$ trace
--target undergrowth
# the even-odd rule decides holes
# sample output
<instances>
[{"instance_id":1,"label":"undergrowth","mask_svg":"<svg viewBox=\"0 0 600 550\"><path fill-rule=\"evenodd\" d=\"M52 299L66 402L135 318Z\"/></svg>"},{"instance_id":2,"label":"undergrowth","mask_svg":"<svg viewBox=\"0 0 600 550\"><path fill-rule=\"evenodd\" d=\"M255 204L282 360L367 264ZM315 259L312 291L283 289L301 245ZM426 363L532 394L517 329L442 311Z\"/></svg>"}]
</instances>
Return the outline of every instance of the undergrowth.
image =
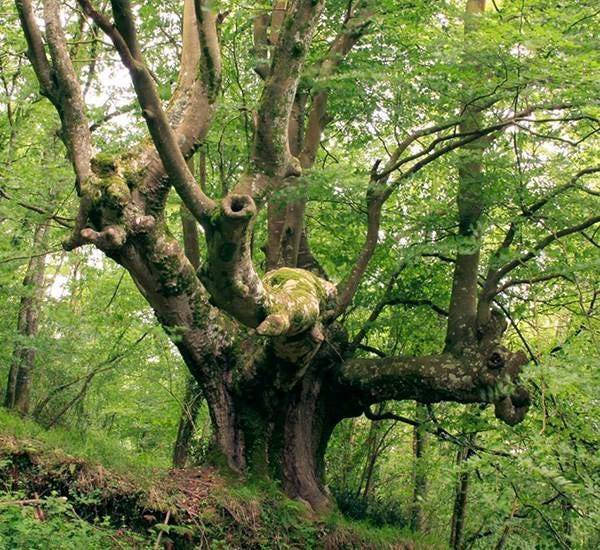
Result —
<instances>
[{"instance_id":1,"label":"undergrowth","mask_svg":"<svg viewBox=\"0 0 600 550\"><path fill-rule=\"evenodd\" d=\"M437 550L445 547L396 527L376 527L366 521L355 521L343 518L339 511L318 517L302 503L287 499L274 482L245 480L225 475L210 467L176 470L156 469L147 471L145 483L138 482L144 466L133 460L115 444L92 436L81 446L81 439L71 439L65 430L45 431L31 422L25 421L0 410L0 550L38 549L83 550L167 548L180 549L233 550L237 549L260 550L318 549L331 550Z\"/></svg>"},{"instance_id":2,"label":"undergrowth","mask_svg":"<svg viewBox=\"0 0 600 550\"><path fill-rule=\"evenodd\" d=\"M107 518L103 521L90 522L83 519L77 514L73 506L66 498L53 495L43 498L27 499L23 493L13 492L8 493L0 491L0 550L76 550L89 549L93 550L108 549L140 550L152 547L149 539L124 527L115 529Z\"/></svg>"}]
</instances>

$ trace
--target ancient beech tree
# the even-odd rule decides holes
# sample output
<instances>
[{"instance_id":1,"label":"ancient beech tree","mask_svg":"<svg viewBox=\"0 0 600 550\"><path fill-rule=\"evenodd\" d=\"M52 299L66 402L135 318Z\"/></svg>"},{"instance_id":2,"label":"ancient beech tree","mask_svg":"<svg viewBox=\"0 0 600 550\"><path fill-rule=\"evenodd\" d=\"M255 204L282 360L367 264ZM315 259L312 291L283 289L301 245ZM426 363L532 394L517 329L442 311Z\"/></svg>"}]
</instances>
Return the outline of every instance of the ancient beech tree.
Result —
<instances>
[{"instance_id":1,"label":"ancient beech tree","mask_svg":"<svg viewBox=\"0 0 600 550\"><path fill-rule=\"evenodd\" d=\"M517 225L510 226L501 247L482 266L480 220L484 210L482 179L484 150L506 129L528 118L535 111L552 112L570 108L566 105L532 104L519 109L502 109L503 117L485 117L485 111L504 98L491 95L463 102L463 108L445 123L408 131L386 161L376 163L365 186L366 236L352 269L338 285L333 283L312 254L305 223L306 200L295 194L282 207L270 200L276 192L294 185L315 163L321 137L327 130L329 92L326 87L298 88L326 0L274 1L271 10L259 4L252 16L254 69L263 89L255 111L252 149L245 171L222 198L209 197L190 169L189 160L206 139L216 113L221 91L222 63L219 27L228 14L219 11L218 1L186 0L183 10L182 54L178 83L167 104L160 99L154 75L146 64L137 31L139 15L128 0L112 0L106 10L90 0L77 0L82 15L111 43L128 72L150 137L116 156L95 152L80 77L71 58L59 0L43 0L37 9L31 0L15 0L31 60L42 94L56 107L62 126L61 134L76 176L79 210L71 236L64 242L67 250L91 244L125 268L173 340L202 391L211 413L216 451L233 470L277 477L288 495L307 501L317 511L330 503L323 482L323 455L333 429L342 419L370 412L369 406L389 400L445 401L494 404L496 417L511 425L522 421L531 402L528 392L518 381L526 356L501 345L507 321L493 302L510 273L556 239L582 230L599 221L594 217L552 235L507 264L502 253L510 249ZM458 233L470 246L457 249L444 349L438 354L418 357L367 357L357 352L363 335L350 340L341 323L377 249L383 206L404 181L449 152L463 151L458 171L457 213ZM369 31L378 2L368 0L349 1L339 21L337 36L325 37L329 47L314 70L323 80L335 73ZM193 257L195 223L186 233L186 248L170 232L163 214L172 188L200 227L206 243L199 267ZM253 258L255 223L260 209L268 209L267 270L262 275ZM485 0L467 0L465 38L484 9ZM522 214L525 218L544 204L535 204ZM477 63L466 55L464 64Z\"/></svg>"}]
</instances>

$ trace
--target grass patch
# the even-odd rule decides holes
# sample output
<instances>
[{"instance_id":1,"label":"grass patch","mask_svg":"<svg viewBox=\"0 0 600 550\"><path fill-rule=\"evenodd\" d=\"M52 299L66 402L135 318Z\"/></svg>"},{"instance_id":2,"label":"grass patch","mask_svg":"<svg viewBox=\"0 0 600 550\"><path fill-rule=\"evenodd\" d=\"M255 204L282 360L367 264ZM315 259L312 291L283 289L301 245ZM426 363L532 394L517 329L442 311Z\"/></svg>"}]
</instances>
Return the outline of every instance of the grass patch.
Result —
<instances>
[{"instance_id":1,"label":"grass patch","mask_svg":"<svg viewBox=\"0 0 600 550\"><path fill-rule=\"evenodd\" d=\"M32 442L32 446L39 446L39 442L47 450L59 450L65 453L82 458L93 464L100 465L117 473L124 474L140 483L147 482L157 470L166 470L170 465L144 453L138 453L115 440L107 437L101 433L92 431L84 432L57 427L50 429L46 429L34 421L17 416L0 407L0 435L13 437L23 443L29 439L35 439L38 443Z\"/></svg>"},{"instance_id":2,"label":"grass patch","mask_svg":"<svg viewBox=\"0 0 600 550\"><path fill-rule=\"evenodd\" d=\"M343 516L338 512L334 512L326 519L326 527L325 548L338 549L392 550L443 550L447 548L447 544L441 542L431 535L424 535L412 532L407 527L376 526L365 520L351 520Z\"/></svg>"}]
</instances>

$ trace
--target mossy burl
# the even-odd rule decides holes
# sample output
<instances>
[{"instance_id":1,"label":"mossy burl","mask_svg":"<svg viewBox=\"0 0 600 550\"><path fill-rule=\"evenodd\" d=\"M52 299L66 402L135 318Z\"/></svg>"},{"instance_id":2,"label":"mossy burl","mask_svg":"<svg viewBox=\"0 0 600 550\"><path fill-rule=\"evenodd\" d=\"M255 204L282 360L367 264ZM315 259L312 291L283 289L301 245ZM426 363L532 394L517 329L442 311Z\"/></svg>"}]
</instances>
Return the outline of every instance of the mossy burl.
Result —
<instances>
[{"instance_id":1,"label":"mossy burl","mask_svg":"<svg viewBox=\"0 0 600 550\"><path fill-rule=\"evenodd\" d=\"M313 328L328 305L335 297L335 289L334 285L308 271L301 269L284 267L267 273L263 279L263 283L267 289L265 308L268 314L266 318L257 329L258 334L274 336L285 334L294 335Z\"/></svg>"},{"instance_id":2,"label":"mossy burl","mask_svg":"<svg viewBox=\"0 0 600 550\"><path fill-rule=\"evenodd\" d=\"M93 175L87 179L82 187L82 191L86 194L99 206L115 210L120 213L131 201L131 196L130 187L126 179L122 174L120 158L107 153L98 153L91 161L91 166Z\"/></svg>"},{"instance_id":3,"label":"mossy burl","mask_svg":"<svg viewBox=\"0 0 600 550\"><path fill-rule=\"evenodd\" d=\"M117 170L117 166L118 162L116 157L108 153L99 153L95 155L91 161L91 165L92 171L100 177L109 175L114 174Z\"/></svg>"}]
</instances>

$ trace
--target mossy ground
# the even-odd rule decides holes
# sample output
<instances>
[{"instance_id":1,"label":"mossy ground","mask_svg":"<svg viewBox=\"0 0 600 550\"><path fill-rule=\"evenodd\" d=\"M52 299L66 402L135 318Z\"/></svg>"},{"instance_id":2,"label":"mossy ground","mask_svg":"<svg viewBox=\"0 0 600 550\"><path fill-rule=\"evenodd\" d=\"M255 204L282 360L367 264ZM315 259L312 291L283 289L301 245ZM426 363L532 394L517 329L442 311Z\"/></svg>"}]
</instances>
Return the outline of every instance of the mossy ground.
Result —
<instances>
[{"instance_id":1,"label":"mossy ground","mask_svg":"<svg viewBox=\"0 0 600 550\"><path fill-rule=\"evenodd\" d=\"M305 505L287 498L271 482L249 482L222 474L213 468L206 467L182 470L148 469L133 461L124 475L127 457L120 453L118 460L110 445L81 445L77 439L69 441L68 432L45 431L33 424L10 415L0 409L0 550L25 548L96 549L118 548L135 549L156 548L255 549L273 550L278 549L436 549L441 547L414 538L411 533L391 528L375 528L367 524L347 521L337 513L317 518Z\"/></svg>"}]
</instances>

